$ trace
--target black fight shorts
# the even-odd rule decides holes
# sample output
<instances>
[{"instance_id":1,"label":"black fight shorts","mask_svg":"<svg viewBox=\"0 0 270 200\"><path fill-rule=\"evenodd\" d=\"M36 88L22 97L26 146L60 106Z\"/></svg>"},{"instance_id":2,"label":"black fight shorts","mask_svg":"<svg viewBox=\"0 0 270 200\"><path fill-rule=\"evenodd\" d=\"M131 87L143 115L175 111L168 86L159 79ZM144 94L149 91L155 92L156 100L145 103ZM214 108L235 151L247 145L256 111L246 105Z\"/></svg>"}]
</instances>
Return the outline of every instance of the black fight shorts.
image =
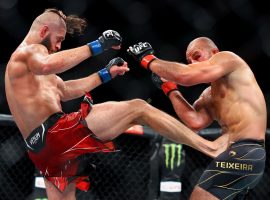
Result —
<instances>
[{"instance_id":1,"label":"black fight shorts","mask_svg":"<svg viewBox=\"0 0 270 200\"><path fill-rule=\"evenodd\" d=\"M261 141L248 139L235 142L230 147L211 162L206 169L198 182L198 186L209 192L213 195L220 199L224 199L228 200L238 198L244 194L246 194L248 190L254 188L263 176L265 166L266 152L264 146L264 141Z\"/></svg>"}]
</instances>

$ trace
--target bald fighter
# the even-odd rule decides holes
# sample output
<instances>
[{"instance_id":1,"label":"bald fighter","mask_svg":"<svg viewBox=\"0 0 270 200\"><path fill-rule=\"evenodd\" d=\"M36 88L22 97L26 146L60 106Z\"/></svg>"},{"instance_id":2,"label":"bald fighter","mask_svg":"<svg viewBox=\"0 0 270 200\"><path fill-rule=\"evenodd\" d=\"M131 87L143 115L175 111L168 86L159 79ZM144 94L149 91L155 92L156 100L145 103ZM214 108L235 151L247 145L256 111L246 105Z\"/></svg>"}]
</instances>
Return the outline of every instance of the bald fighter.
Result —
<instances>
[{"instance_id":1,"label":"bald fighter","mask_svg":"<svg viewBox=\"0 0 270 200\"><path fill-rule=\"evenodd\" d=\"M58 9L47 9L33 21L31 28L25 38L11 56L7 65L5 77L6 94L10 110L18 127L21 132L26 144L30 158L45 178L46 189L48 198L54 200L75 199L76 187L83 190L87 190L89 186L88 179L89 171L83 164L81 157L83 154L97 152L111 152L115 150L113 139L135 124L146 124L162 135L178 143L184 143L214 157L219 154L219 146L226 148L226 138L212 142L205 140L197 135L177 120L165 113L151 106L141 99L119 102L109 102L93 105L89 91L119 75L124 75L129 69L126 62L120 58L113 58L105 68L84 78L75 80L63 81L57 74L72 68L89 57L97 55L111 48L119 49L122 41L120 34L112 30L105 31L97 40L76 48L60 51L61 45L67 33L81 32L86 25L85 21L76 16L66 16ZM85 95L79 111L67 114L62 111L61 102L74 99Z\"/></svg>"},{"instance_id":2,"label":"bald fighter","mask_svg":"<svg viewBox=\"0 0 270 200\"><path fill-rule=\"evenodd\" d=\"M127 51L145 68L153 72L153 81L158 88L162 89L165 94L169 97L176 112L180 119L191 129L198 131L208 126L215 120L220 124L222 132L222 136L228 135L228 149L222 153L212 161L202 175L191 195L191 200L202 200L231 199L245 195L249 189L254 188L263 176L266 158L264 145L266 129L266 105L264 96L248 64L241 58L232 52L219 50L212 40L206 37L199 37L190 42L186 51L186 57L189 64L166 61L158 58L154 55L154 51L150 44L146 42L133 45ZM191 86L202 83L207 83L211 85L204 90L198 99L193 105L190 105L177 88L177 84L184 86Z\"/></svg>"}]
</instances>

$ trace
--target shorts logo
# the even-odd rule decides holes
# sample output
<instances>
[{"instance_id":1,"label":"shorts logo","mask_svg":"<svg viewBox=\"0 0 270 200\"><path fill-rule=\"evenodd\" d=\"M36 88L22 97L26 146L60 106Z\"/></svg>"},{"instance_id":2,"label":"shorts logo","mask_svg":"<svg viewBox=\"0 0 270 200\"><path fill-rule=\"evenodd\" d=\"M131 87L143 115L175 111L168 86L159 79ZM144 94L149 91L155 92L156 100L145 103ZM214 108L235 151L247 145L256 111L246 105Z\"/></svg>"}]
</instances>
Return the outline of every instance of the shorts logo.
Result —
<instances>
[{"instance_id":1,"label":"shorts logo","mask_svg":"<svg viewBox=\"0 0 270 200\"><path fill-rule=\"evenodd\" d=\"M163 144L165 156L165 160L166 168L173 170L175 166L175 163L174 163L176 160L176 165L177 167L180 166L181 162L181 158L182 146L181 144Z\"/></svg>"},{"instance_id":2,"label":"shorts logo","mask_svg":"<svg viewBox=\"0 0 270 200\"><path fill-rule=\"evenodd\" d=\"M216 165L216 168L229 169L236 170L249 171L253 171L253 165L251 164L240 163L234 162L230 162L222 161L224 162L219 161L215 161Z\"/></svg>"},{"instance_id":3,"label":"shorts logo","mask_svg":"<svg viewBox=\"0 0 270 200\"><path fill-rule=\"evenodd\" d=\"M36 144L38 140L40 137L40 135L38 131L32 138L31 136L30 143L31 145Z\"/></svg>"},{"instance_id":4,"label":"shorts logo","mask_svg":"<svg viewBox=\"0 0 270 200\"><path fill-rule=\"evenodd\" d=\"M229 154L232 158L233 157L236 155L236 152L234 151L230 151Z\"/></svg>"}]
</instances>

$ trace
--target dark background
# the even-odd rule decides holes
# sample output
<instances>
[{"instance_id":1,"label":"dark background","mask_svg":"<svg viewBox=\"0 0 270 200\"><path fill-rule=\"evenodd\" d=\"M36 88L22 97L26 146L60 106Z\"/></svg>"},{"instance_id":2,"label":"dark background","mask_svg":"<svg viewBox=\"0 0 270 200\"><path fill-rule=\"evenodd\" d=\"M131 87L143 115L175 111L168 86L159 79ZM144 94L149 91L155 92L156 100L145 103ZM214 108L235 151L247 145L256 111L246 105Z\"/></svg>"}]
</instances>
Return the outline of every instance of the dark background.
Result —
<instances>
[{"instance_id":1,"label":"dark background","mask_svg":"<svg viewBox=\"0 0 270 200\"><path fill-rule=\"evenodd\" d=\"M64 80L84 77L104 67L114 57L121 56L128 62L131 69L129 73L122 77L118 77L110 82L99 87L92 92L94 103L98 103L111 100L124 100L138 98L146 100L153 105L175 116L175 114L169 101L165 95L153 86L150 77L150 72L143 69L127 55L126 50L128 46L141 41L149 41L159 58L180 62L185 62L185 53L186 47L191 40L199 36L207 36L214 40L220 49L234 52L242 57L251 67L265 95L269 108L269 87L270 79L267 72L270 65L270 12L266 1L244 0L208 1L190 0L95 0L14 0L0 0L0 113L10 114L5 98L4 83L4 76L5 68L11 54L24 38L28 31L33 20L47 8L55 7L62 10L66 14L75 14L88 20L88 27L83 36L67 36L62 45L62 49L66 49L76 47L97 39L104 30L111 29L117 30L123 38L123 42L121 51L111 50L83 62L76 67L60 75ZM200 85L189 87L180 87L183 95L192 103L207 85ZM69 112L74 111L79 108L81 98L63 104L64 111Z\"/></svg>"}]
</instances>

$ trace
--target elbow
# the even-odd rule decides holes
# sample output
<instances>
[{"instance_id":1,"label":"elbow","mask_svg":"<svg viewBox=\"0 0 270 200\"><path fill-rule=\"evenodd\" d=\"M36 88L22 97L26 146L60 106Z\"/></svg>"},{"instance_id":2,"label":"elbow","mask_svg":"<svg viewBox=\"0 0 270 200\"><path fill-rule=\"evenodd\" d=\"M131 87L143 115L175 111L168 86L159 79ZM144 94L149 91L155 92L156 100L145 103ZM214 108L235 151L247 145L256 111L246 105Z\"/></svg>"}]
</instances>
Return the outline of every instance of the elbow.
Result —
<instances>
[{"instance_id":1,"label":"elbow","mask_svg":"<svg viewBox=\"0 0 270 200\"><path fill-rule=\"evenodd\" d=\"M190 129L191 129L195 132L198 132L203 129L203 125L202 127L201 124L197 123L193 123L189 125Z\"/></svg>"},{"instance_id":2,"label":"elbow","mask_svg":"<svg viewBox=\"0 0 270 200\"><path fill-rule=\"evenodd\" d=\"M192 120L186 123L190 129L191 129L195 132L199 132L201 130L205 127L205 123L204 125L202 122L201 123L199 119L192 119Z\"/></svg>"},{"instance_id":3,"label":"elbow","mask_svg":"<svg viewBox=\"0 0 270 200\"><path fill-rule=\"evenodd\" d=\"M61 102L66 102L72 99L67 95L61 94L60 99Z\"/></svg>"}]
</instances>

